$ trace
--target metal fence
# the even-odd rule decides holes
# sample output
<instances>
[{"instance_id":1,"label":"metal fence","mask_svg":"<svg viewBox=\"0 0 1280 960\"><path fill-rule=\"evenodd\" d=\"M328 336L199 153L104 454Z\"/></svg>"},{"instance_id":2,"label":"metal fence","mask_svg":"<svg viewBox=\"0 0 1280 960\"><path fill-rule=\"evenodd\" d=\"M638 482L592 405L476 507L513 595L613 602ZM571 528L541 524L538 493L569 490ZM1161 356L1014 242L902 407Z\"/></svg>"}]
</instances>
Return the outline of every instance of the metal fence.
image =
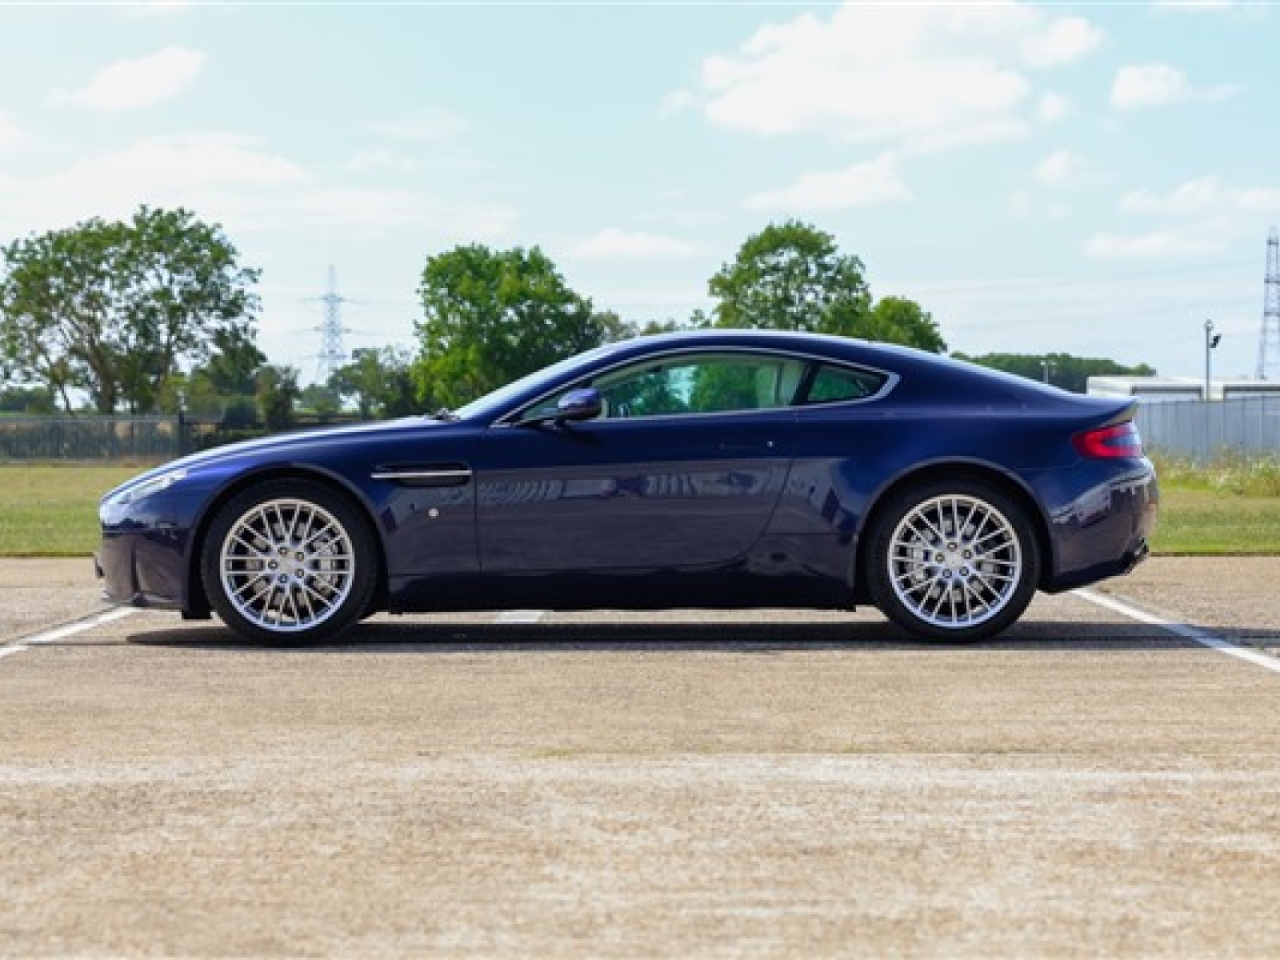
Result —
<instances>
[{"instance_id":1,"label":"metal fence","mask_svg":"<svg viewBox=\"0 0 1280 960\"><path fill-rule=\"evenodd\" d=\"M121 417L86 416L22 416L0 418L0 460L117 460L162 461L178 455L180 431L177 418L157 416Z\"/></svg>"},{"instance_id":2,"label":"metal fence","mask_svg":"<svg viewBox=\"0 0 1280 960\"><path fill-rule=\"evenodd\" d=\"M17 416L0 418L0 461L47 460L112 460L163 461L191 450L241 437L233 433L224 436L216 423L187 419L180 429L177 417ZM1140 407L1139 422L1145 446L1154 452L1182 457L1201 464L1225 455L1280 457L1280 396L1262 396L1207 402L1197 400L1145 403Z\"/></svg>"},{"instance_id":3,"label":"metal fence","mask_svg":"<svg viewBox=\"0 0 1280 960\"><path fill-rule=\"evenodd\" d=\"M109 416L87 414L78 416L0 416L0 462L68 460L72 461L107 460L159 463L184 454L237 441L265 436L269 432L259 427L239 429L225 427L219 418L191 416ZM310 414L300 414L288 429L295 430L357 422L349 413L323 418Z\"/></svg>"},{"instance_id":4,"label":"metal fence","mask_svg":"<svg viewBox=\"0 0 1280 960\"><path fill-rule=\"evenodd\" d=\"M1153 452L1185 458L1197 463L1203 463L1228 455L1280 457L1280 396L1259 396L1207 402L1197 400L1144 403L1140 408L1138 420L1144 445Z\"/></svg>"}]
</instances>

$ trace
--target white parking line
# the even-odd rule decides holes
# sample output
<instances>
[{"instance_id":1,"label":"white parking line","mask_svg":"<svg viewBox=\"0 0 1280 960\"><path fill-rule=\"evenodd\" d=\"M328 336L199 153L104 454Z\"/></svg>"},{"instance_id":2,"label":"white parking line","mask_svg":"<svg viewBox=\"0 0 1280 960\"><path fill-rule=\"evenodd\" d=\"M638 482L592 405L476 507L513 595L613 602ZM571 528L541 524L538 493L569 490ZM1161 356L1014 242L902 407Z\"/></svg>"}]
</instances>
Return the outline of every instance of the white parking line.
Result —
<instances>
[{"instance_id":1,"label":"white parking line","mask_svg":"<svg viewBox=\"0 0 1280 960\"><path fill-rule=\"evenodd\" d=\"M12 646L0 647L0 658L10 656L27 650L36 645L52 643L137 613L139 609L130 607L123 607L113 609L97 615L21 639L18 643Z\"/></svg>"},{"instance_id":2,"label":"white parking line","mask_svg":"<svg viewBox=\"0 0 1280 960\"><path fill-rule=\"evenodd\" d=\"M1074 594L1088 601L1134 620L1155 626L1209 648L1280 674L1280 658L1241 647L1204 630L1148 613L1108 596L1086 589L1078 589Z\"/></svg>"},{"instance_id":3,"label":"white parking line","mask_svg":"<svg viewBox=\"0 0 1280 960\"><path fill-rule=\"evenodd\" d=\"M540 622L546 615L548 611L534 610L513 610L498 614L494 619L494 624L530 624Z\"/></svg>"}]
</instances>

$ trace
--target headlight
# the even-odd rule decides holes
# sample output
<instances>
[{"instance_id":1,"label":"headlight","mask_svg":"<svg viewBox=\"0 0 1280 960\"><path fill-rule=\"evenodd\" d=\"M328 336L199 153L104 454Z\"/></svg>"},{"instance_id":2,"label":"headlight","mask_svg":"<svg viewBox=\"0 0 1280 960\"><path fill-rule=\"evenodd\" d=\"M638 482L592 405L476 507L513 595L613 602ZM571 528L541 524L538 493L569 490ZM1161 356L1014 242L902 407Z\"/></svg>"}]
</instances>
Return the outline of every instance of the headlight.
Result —
<instances>
[{"instance_id":1,"label":"headlight","mask_svg":"<svg viewBox=\"0 0 1280 960\"><path fill-rule=\"evenodd\" d=\"M103 509L121 507L135 503L161 492L187 476L187 469L177 469L147 479L137 484L123 487L104 498L101 505Z\"/></svg>"}]
</instances>

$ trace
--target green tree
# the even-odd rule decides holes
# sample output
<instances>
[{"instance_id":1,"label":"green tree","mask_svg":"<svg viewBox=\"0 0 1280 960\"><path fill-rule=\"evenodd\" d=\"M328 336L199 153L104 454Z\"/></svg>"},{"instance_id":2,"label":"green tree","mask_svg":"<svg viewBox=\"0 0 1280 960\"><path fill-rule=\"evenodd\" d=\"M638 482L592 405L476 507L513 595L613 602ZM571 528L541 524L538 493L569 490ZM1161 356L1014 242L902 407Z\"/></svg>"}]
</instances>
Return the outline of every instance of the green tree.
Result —
<instances>
[{"instance_id":1,"label":"green tree","mask_svg":"<svg viewBox=\"0 0 1280 960\"><path fill-rule=\"evenodd\" d=\"M217 226L203 223L187 210L154 210L144 206L127 222L108 222L95 218L66 229L19 239L3 249L4 272L0 284L0 351L19 377L49 387L70 411L72 390L84 389L99 412L112 413L122 404L132 412L150 412L183 361L204 359L219 331L251 335L259 300L252 290L260 272L238 266L236 250Z\"/></svg>"},{"instance_id":2,"label":"green tree","mask_svg":"<svg viewBox=\"0 0 1280 960\"><path fill-rule=\"evenodd\" d=\"M256 372L267 362L267 357L257 346L250 330L241 327L231 326L216 330L211 338L214 351L198 369L209 381L215 391L222 396L250 395L254 392Z\"/></svg>"},{"instance_id":3,"label":"green tree","mask_svg":"<svg viewBox=\"0 0 1280 960\"><path fill-rule=\"evenodd\" d=\"M624 320L614 311L599 311L592 316L592 324L599 329L600 343L614 343L633 338L641 334L640 328L635 323Z\"/></svg>"},{"instance_id":4,"label":"green tree","mask_svg":"<svg viewBox=\"0 0 1280 960\"><path fill-rule=\"evenodd\" d=\"M298 399L298 406L304 411L314 415L322 421L328 421L338 416L342 411L342 398L340 393L328 383L315 383L301 389Z\"/></svg>"},{"instance_id":5,"label":"green tree","mask_svg":"<svg viewBox=\"0 0 1280 960\"><path fill-rule=\"evenodd\" d=\"M795 220L771 225L746 240L732 263L726 264L709 280L709 292L718 302L712 310L716 327L742 327L808 331L851 336L864 336L870 303L861 261L855 256L840 254L833 236Z\"/></svg>"},{"instance_id":6,"label":"green tree","mask_svg":"<svg viewBox=\"0 0 1280 960\"><path fill-rule=\"evenodd\" d=\"M481 245L464 246L427 259L419 290L425 318L416 325L422 348L413 370L420 394L430 407L458 405L537 369L603 342L608 331L588 300L569 288L551 261L539 248L493 251Z\"/></svg>"},{"instance_id":7,"label":"green tree","mask_svg":"<svg viewBox=\"0 0 1280 960\"><path fill-rule=\"evenodd\" d=\"M194 416L217 418L225 428L245 429L257 420L256 375L268 358L256 345L249 331L237 328L226 328L216 331L212 338L213 351L204 362L194 367L185 378L175 377L170 382L170 389L161 395L159 407L169 413L176 408L176 389L183 391L188 412Z\"/></svg>"},{"instance_id":8,"label":"green tree","mask_svg":"<svg viewBox=\"0 0 1280 960\"><path fill-rule=\"evenodd\" d=\"M351 361L333 372L328 381L329 386L345 399L355 403L362 419L383 419L410 415L418 409L415 393L410 354L392 345L379 348L360 348L353 351Z\"/></svg>"},{"instance_id":9,"label":"green tree","mask_svg":"<svg viewBox=\"0 0 1280 960\"><path fill-rule=\"evenodd\" d=\"M1127 366L1107 358L1079 357L1064 353L1024 354L992 353L973 357L960 353L954 353L955 358L1038 381L1047 382L1073 392L1082 393L1087 392L1087 381L1090 376L1154 376L1157 370L1146 364Z\"/></svg>"},{"instance_id":10,"label":"green tree","mask_svg":"<svg viewBox=\"0 0 1280 960\"><path fill-rule=\"evenodd\" d=\"M289 429L294 423L295 407L300 397L298 379L299 373L295 368L276 365L266 365L261 367L256 376L256 398L261 418L270 433Z\"/></svg>"},{"instance_id":11,"label":"green tree","mask_svg":"<svg viewBox=\"0 0 1280 960\"><path fill-rule=\"evenodd\" d=\"M860 258L840 252L833 236L805 223L793 220L771 225L746 240L732 263L726 264L709 280L709 292L718 301L713 309L714 326L764 328L807 331L903 344L932 352L943 352L947 347L933 318L912 300L888 296L872 306ZM695 313L693 326L704 325L705 319Z\"/></svg>"},{"instance_id":12,"label":"green tree","mask_svg":"<svg viewBox=\"0 0 1280 960\"><path fill-rule=\"evenodd\" d=\"M56 403L53 395L47 388L11 386L0 390L0 411L8 413L18 413L44 415L51 414L55 411Z\"/></svg>"},{"instance_id":13,"label":"green tree","mask_svg":"<svg viewBox=\"0 0 1280 960\"><path fill-rule=\"evenodd\" d=\"M906 345L936 353L945 353L947 346L937 325L929 313L925 311L915 302L907 298L888 296L876 302L869 316L866 335L869 339Z\"/></svg>"}]
</instances>

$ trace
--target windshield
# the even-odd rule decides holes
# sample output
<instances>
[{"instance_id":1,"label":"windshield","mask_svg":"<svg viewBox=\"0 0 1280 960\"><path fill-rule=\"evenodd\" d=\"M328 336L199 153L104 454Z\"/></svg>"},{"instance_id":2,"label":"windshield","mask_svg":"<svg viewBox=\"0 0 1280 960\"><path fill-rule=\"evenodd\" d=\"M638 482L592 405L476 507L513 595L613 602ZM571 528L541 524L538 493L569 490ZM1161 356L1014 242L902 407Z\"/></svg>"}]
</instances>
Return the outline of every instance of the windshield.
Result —
<instances>
[{"instance_id":1,"label":"windshield","mask_svg":"<svg viewBox=\"0 0 1280 960\"><path fill-rule=\"evenodd\" d=\"M462 419L491 416L500 412L526 393L538 393L538 385L545 382L549 385L586 362L609 352L613 345L604 345L566 359L534 372L495 390L453 411L454 417Z\"/></svg>"}]
</instances>

